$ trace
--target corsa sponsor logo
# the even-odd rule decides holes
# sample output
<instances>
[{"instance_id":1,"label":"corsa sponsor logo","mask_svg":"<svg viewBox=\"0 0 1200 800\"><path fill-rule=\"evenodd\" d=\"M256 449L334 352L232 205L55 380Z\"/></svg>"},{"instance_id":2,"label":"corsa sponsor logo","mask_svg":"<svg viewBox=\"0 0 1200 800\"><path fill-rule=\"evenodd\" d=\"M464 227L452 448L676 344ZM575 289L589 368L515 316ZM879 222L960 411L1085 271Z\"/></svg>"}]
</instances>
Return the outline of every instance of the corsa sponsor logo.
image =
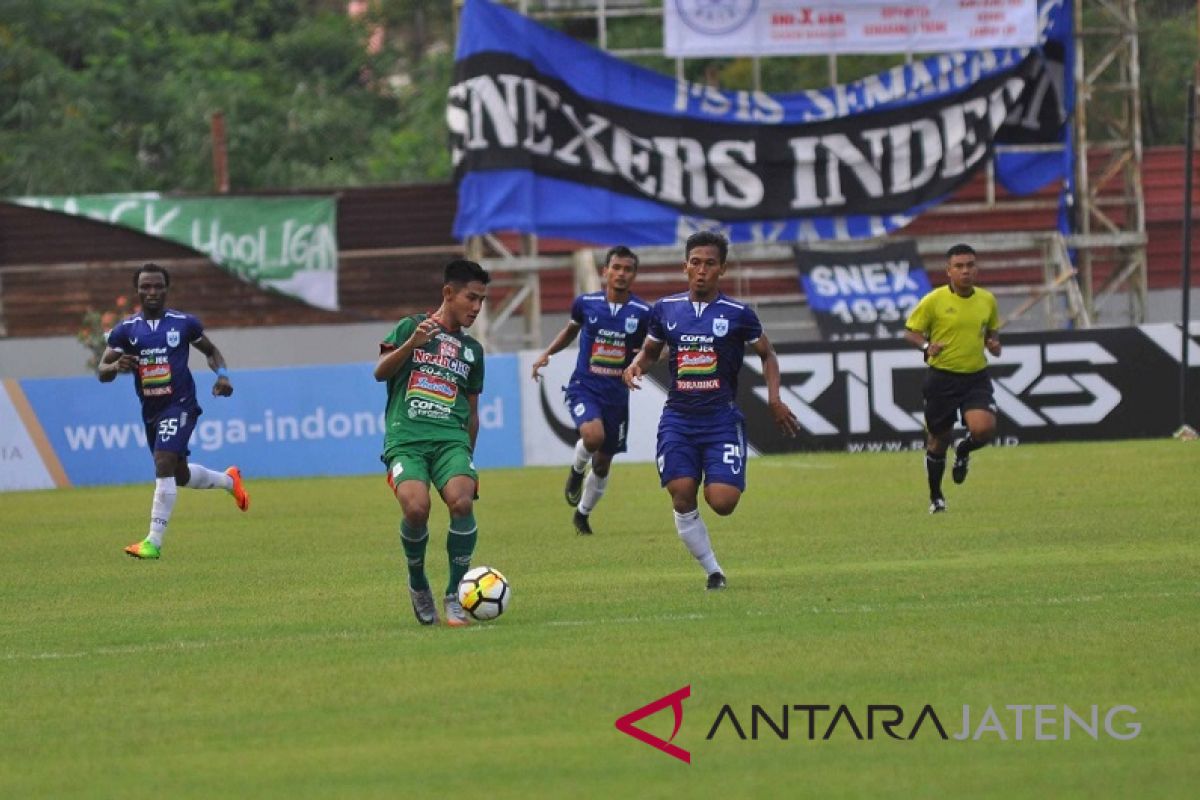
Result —
<instances>
[{"instance_id":1,"label":"corsa sponsor logo","mask_svg":"<svg viewBox=\"0 0 1200 800\"><path fill-rule=\"evenodd\" d=\"M940 712L929 702L917 708L893 704L871 704L854 707L846 703L778 703L722 704L706 730L705 742L720 738L746 742L795 740L819 743L833 739L867 741L885 740L910 741L920 738L951 742L1066 741L1085 738L1127 741L1139 737L1143 723L1136 721L1137 708L1126 704L1074 706L1064 704L1014 703L980 708L965 704L951 712ZM620 716L615 723L617 730L669 756L690 765L694 754L674 743L684 721L683 702L692 696L690 684ZM669 737L662 739L635 724L670 707L675 720Z\"/></svg>"}]
</instances>

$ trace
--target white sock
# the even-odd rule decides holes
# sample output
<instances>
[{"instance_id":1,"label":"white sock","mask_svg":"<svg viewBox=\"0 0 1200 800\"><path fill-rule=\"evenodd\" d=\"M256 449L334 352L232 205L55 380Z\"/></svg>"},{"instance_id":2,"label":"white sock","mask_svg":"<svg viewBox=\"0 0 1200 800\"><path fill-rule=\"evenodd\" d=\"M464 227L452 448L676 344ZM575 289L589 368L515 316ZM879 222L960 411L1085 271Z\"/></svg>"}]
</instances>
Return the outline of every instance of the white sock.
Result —
<instances>
[{"instance_id":1,"label":"white sock","mask_svg":"<svg viewBox=\"0 0 1200 800\"><path fill-rule=\"evenodd\" d=\"M593 471L588 474L584 482L581 498L576 510L585 515L589 515L605 493L608 481L608 476L600 477Z\"/></svg>"},{"instance_id":2,"label":"white sock","mask_svg":"<svg viewBox=\"0 0 1200 800\"><path fill-rule=\"evenodd\" d=\"M190 478L185 488L200 490L206 489L219 488L231 491L233 486L232 478L225 473L212 470L195 463L189 463Z\"/></svg>"},{"instance_id":3,"label":"white sock","mask_svg":"<svg viewBox=\"0 0 1200 800\"><path fill-rule=\"evenodd\" d=\"M680 537L689 551L705 570L707 575L721 570L712 548L710 538L705 524L699 513L699 508L683 514L674 511L674 517L677 530Z\"/></svg>"},{"instance_id":4,"label":"white sock","mask_svg":"<svg viewBox=\"0 0 1200 800\"><path fill-rule=\"evenodd\" d=\"M573 468L576 473L583 473L591 459L592 454L588 452L583 443L582 439L577 441L574 450L574 459Z\"/></svg>"},{"instance_id":5,"label":"white sock","mask_svg":"<svg viewBox=\"0 0 1200 800\"><path fill-rule=\"evenodd\" d=\"M164 535L171 516L177 495L175 477L166 478L156 478L151 514L149 533L146 538L150 540L155 546L161 547Z\"/></svg>"}]
</instances>

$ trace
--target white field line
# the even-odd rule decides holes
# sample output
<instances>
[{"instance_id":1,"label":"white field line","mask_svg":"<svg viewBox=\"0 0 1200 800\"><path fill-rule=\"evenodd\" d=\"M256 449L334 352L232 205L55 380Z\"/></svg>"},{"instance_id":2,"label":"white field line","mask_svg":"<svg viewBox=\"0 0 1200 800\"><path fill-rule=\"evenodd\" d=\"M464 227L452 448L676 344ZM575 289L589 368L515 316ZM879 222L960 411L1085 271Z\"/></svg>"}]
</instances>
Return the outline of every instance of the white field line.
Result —
<instances>
[{"instance_id":1,"label":"white field line","mask_svg":"<svg viewBox=\"0 0 1200 800\"><path fill-rule=\"evenodd\" d=\"M188 640L132 645L104 646L75 651L51 651L36 653L9 652L0 657L4 662L80 659L99 657L215 649L253 645L335 641L364 641L375 638L391 638L420 635L417 629L400 628L374 631L332 631L323 633L203 640ZM917 611L1040 606L1048 607L1093 604L1109 601L1122 601L1179 597L1192 599L1200 597L1200 592L1160 592L1084 595L1060 597L992 598L946 602L931 601L841 606L812 606L789 609L748 611L743 614L748 617L838 614L879 614ZM688 614L667 614L575 620L554 620L535 623L539 626L556 628L673 623L697 621L716 615L692 613ZM457 635L505 630L501 627L477 624L455 633Z\"/></svg>"}]
</instances>

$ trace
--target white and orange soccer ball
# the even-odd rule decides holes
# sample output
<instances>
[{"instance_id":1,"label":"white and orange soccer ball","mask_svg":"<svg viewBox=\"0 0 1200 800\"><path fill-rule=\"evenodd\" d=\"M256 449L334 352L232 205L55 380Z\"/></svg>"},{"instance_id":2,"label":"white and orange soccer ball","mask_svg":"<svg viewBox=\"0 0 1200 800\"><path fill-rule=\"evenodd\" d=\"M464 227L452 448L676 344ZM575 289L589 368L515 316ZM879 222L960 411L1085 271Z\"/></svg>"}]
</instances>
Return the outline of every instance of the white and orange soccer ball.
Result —
<instances>
[{"instance_id":1,"label":"white and orange soccer ball","mask_svg":"<svg viewBox=\"0 0 1200 800\"><path fill-rule=\"evenodd\" d=\"M458 585L458 598L464 610L476 620L485 621L495 619L505 611L511 599L512 592L508 582L502 573L492 567L480 566L468 571Z\"/></svg>"}]
</instances>

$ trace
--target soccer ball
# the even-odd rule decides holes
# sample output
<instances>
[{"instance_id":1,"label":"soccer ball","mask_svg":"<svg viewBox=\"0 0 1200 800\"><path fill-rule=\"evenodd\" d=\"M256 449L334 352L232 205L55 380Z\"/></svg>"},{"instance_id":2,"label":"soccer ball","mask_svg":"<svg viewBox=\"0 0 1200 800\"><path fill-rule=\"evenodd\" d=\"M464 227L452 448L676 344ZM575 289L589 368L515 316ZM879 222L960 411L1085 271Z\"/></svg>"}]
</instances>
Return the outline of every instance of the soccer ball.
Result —
<instances>
[{"instance_id":1,"label":"soccer ball","mask_svg":"<svg viewBox=\"0 0 1200 800\"><path fill-rule=\"evenodd\" d=\"M458 597L462 606L474 619L482 621L495 619L505 611L511 599L512 591L505 577L497 570L491 567L481 566L472 569L465 574L458 587Z\"/></svg>"}]
</instances>

